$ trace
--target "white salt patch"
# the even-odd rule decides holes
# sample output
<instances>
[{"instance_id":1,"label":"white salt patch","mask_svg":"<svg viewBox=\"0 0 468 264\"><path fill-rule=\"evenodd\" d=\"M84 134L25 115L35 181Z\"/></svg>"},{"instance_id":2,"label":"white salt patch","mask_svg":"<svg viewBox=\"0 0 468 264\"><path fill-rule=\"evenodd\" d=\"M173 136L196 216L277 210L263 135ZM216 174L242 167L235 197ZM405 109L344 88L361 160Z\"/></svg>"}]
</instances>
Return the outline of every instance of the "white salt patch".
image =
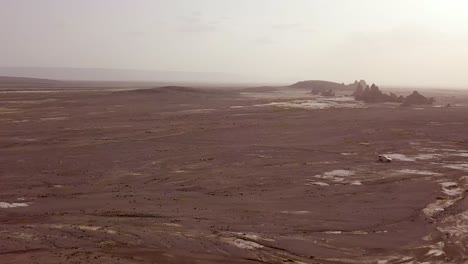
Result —
<instances>
[{"instance_id":1,"label":"white salt patch","mask_svg":"<svg viewBox=\"0 0 468 264\"><path fill-rule=\"evenodd\" d=\"M78 225L77 228L81 230L88 231L97 231L102 228L98 226L92 226L82 225Z\"/></svg>"},{"instance_id":2,"label":"white salt patch","mask_svg":"<svg viewBox=\"0 0 468 264\"><path fill-rule=\"evenodd\" d=\"M453 200L437 200L436 202L429 204L423 209L423 211L427 216L431 217L438 213L442 212L447 208L454 204L457 201Z\"/></svg>"},{"instance_id":3,"label":"white salt patch","mask_svg":"<svg viewBox=\"0 0 468 264\"><path fill-rule=\"evenodd\" d=\"M338 108L363 108L364 104L360 102L355 101L353 97L334 97L330 98L326 97L318 97L311 100L296 100L284 102L275 102L264 104L254 105L257 106L275 106L289 108L317 109Z\"/></svg>"},{"instance_id":4,"label":"white salt patch","mask_svg":"<svg viewBox=\"0 0 468 264\"><path fill-rule=\"evenodd\" d=\"M445 189L445 187L443 191L446 195L453 196L457 196L463 193L463 190L459 189L461 188L451 189Z\"/></svg>"},{"instance_id":5,"label":"white salt patch","mask_svg":"<svg viewBox=\"0 0 468 264\"><path fill-rule=\"evenodd\" d=\"M336 234L336 235L340 234L344 234L359 235L368 235L368 232L359 230L355 231L339 231L334 230L330 231L326 231L322 233L329 234Z\"/></svg>"},{"instance_id":6,"label":"white salt patch","mask_svg":"<svg viewBox=\"0 0 468 264\"><path fill-rule=\"evenodd\" d=\"M358 153L339 153L344 156L350 156L355 155Z\"/></svg>"},{"instance_id":7,"label":"white salt patch","mask_svg":"<svg viewBox=\"0 0 468 264\"><path fill-rule=\"evenodd\" d=\"M44 118L40 118L41 121L54 121L65 120L69 118L67 117L46 117Z\"/></svg>"},{"instance_id":8,"label":"white salt patch","mask_svg":"<svg viewBox=\"0 0 468 264\"><path fill-rule=\"evenodd\" d=\"M353 231L349 233L352 233L350 234L359 235L366 235L369 233L365 231Z\"/></svg>"},{"instance_id":9,"label":"white salt patch","mask_svg":"<svg viewBox=\"0 0 468 264\"><path fill-rule=\"evenodd\" d=\"M309 211L281 211L281 213L286 214L294 214L301 215L308 214L311 212Z\"/></svg>"},{"instance_id":10,"label":"white salt patch","mask_svg":"<svg viewBox=\"0 0 468 264\"><path fill-rule=\"evenodd\" d=\"M341 234L344 232L340 231L326 231L323 233L328 234Z\"/></svg>"},{"instance_id":11,"label":"white salt patch","mask_svg":"<svg viewBox=\"0 0 468 264\"><path fill-rule=\"evenodd\" d=\"M31 240L35 237L31 234L23 233L15 233L15 237L19 239L26 240Z\"/></svg>"},{"instance_id":12,"label":"white salt patch","mask_svg":"<svg viewBox=\"0 0 468 264\"><path fill-rule=\"evenodd\" d=\"M401 170L400 170L395 171L399 173L410 174L422 175L431 176L438 176L442 174L434 172L422 170L404 169Z\"/></svg>"},{"instance_id":13,"label":"white salt patch","mask_svg":"<svg viewBox=\"0 0 468 264\"><path fill-rule=\"evenodd\" d=\"M19 201L24 201L27 199L24 197L20 197L16 199Z\"/></svg>"},{"instance_id":14,"label":"white salt patch","mask_svg":"<svg viewBox=\"0 0 468 264\"><path fill-rule=\"evenodd\" d=\"M444 182L440 183L442 185L442 187L447 188L457 187L459 185L455 182Z\"/></svg>"},{"instance_id":15,"label":"white salt patch","mask_svg":"<svg viewBox=\"0 0 468 264\"><path fill-rule=\"evenodd\" d=\"M83 231L97 231L104 232L110 234L117 234L117 231L111 229L107 229L99 226L79 225L76 226L76 228Z\"/></svg>"},{"instance_id":16,"label":"white salt patch","mask_svg":"<svg viewBox=\"0 0 468 264\"><path fill-rule=\"evenodd\" d=\"M23 119L25 120L16 120L10 121L13 123L23 123L31 121L27 119Z\"/></svg>"},{"instance_id":17,"label":"white salt patch","mask_svg":"<svg viewBox=\"0 0 468 264\"><path fill-rule=\"evenodd\" d=\"M384 233L388 233L388 231L386 230L379 230L381 231L377 231L374 233L380 234Z\"/></svg>"},{"instance_id":18,"label":"white salt patch","mask_svg":"<svg viewBox=\"0 0 468 264\"><path fill-rule=\"evenodd\" d=\"M264 246L254 242L238 238L221 238L222 241L236 247L243 249L250 249L248 250L260 249L264 247Z\"/></svg>"},{"instance_id":19,"label":"white salt patch","mask_svg":"<svg viewBox=\"0 0 468 264\"><path fill-rule=\"evenodd\" d=\"M273 242L274 240L275 239L265 238L265 237L261 235L256 233L242 232L228 232L228 234L231 234L242 237L249 239L258 241L259 240L268 241Z\"/></svg>"},{"instance_id":20,"label":"white salt patch","mask_svg":"<svg viewBox=\"0 0 468 264\"><path fill-rule=\"evenodd\" d=\"M336 178L331 179L335 182L340 182L340 183L345 181L343 180L345 179L341 178L336 177Z\"/></svg>"},{"instance_id":21,"label":"white salt patch","mask_svg":"<svg viewBox=\"0 0 468 264\"><path fill-rule=\"evenodd\" d=\"M266 159L270 159L274 157L271 156L263 155L257 155L258 158Z\"/></svg>"},{"instance_id":22,"label":"white salt patch","mask_svg":"<svg viewBox=\"0 0 468 264\"><path fill-rule=\"evenodd\" d=\"M25 207L29 206L28 204L24 203L14 203L0 202L0 208L6 209L7 208Z\"/></svg>"},{"instance_id":23,"label":"white salt patch","mask_svg":"<svg viewBox=\"0 0 468 264\"><path fill-rule=\"evenodd\" d=\"M311 185L322 186L329 186L329 184L324 182L309 182L311 183L307 183L307 185Z\"/></svg>"},{"instance_id":24,"label":"white salt patch","mask_svg":"<svg viewBox=\"0 0 468 264\"><path fill-rule=\"evenodd\" d=\"M235 109L243 108L246 106L230 106L230 108Z\"/></svg>"},{"instance_id":25,"label":"white salt patch","mask_svg":"<svg viewBox=\"0 0 468 264\"><path fill-rule=\"evenodd\" d=\"M444 251L437 249L432 249L425 255L430 256L441 256L445 254Z\"/></svg>"},{"instance_id":26,"label":"white salt patch","mask_svg":"<svg viewBox=\"0 0 468 264\"><path fill-rule=\"evenodd\" d=\"M468 164L452 164L448 165L445 165L444 167L457 170L468 171Z\"/></svg>"},{"instance_id":27,"label":"white salt patch","mask_svg":"<svg viewBox=\"0 0 468 264\"><path fill-rule=\"evenodd\" d=\"M402 161L413 162L417 160L428 160L436 158L441 156L438 154L420 154L410 157L403 154L393 153L389 154L384 154L387 156L395 160Z\"/></svg>"},{"instance_id":28,"label":"white salt patch","mask_svg":"<svg viewBox=\"0 0 468 264\"><path fill-rule=\"evenodd\" d=\"M443 191L446 195L453 196L457 196L462 194L463 192L464 191L460 188L459 188L457 183L453 182L443 182L441 183Z\"/></svg>"},{"instance_id":29,"label":"white salt patch","mask_svg":"<svg viewBox=\"0 0 468 264\"><path fill-rule=\"evenodd\" d=\"M453 149L440 149L441 151L452 152L459 152L459 150Z\"/></svg>"},{"instance_id":30,"label":"white salt patch","mask_svg":"<svg viewBox=\"0 0 468 264\"><path fill-rule=\"evenodd\" d=\"M433 256L437 257L445 255L445 252L443 250L444 244L445 246L444 242L440 242L438 243L429 247L431 248L426 255L427 256Z\"/></svg>"},{"instance_id":31,"label":"white salt patch","mask_svg":"<svg viewBox=\"0 0 468 264\"><path fill-rule=\"evenodd\" d=\"M334 182L342 184L361 185L363 184L359 181L346 181L345 178L351 176L352 176L356 173L354 171L346 170L332 170L334 171L325 172L324 175L316 175L314 176L315 178L331 180ZM313 185L327 186L326 183L320 182L313 182L306 185L310 185L315 184Z\"/></svg>"},{"instance_id":32,"label":"white salt patch","mask_svg":"<svg viewBox=\"0 0 468 264\"><path fill-rule=\"evenodd\" d=\"M390 158L395 160L404 161L410 161L408 162L417 161L413 158L410 158L402 154L393 153L391 154L383 154Z\"/></svg>"},{"instance_id":33,"label":"white salt patch","mask_svg":"<svg viewBox=\"0 0 468 264\"><path fill-rule=\"evenodd\" d=\"M347 170L333 170L335 171L326 172L324 175L324 177L344 177L351 176L355 174L353 171Z\"/></svg>"}]
</instances>

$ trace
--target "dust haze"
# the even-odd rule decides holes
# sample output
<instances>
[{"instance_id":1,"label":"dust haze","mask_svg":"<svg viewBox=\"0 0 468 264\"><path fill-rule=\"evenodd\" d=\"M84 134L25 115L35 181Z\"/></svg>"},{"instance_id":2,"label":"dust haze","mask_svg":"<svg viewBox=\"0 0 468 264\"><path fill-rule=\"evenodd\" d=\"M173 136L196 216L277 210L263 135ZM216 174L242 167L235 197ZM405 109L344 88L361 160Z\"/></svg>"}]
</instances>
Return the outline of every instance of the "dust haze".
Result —
<instances>
[{"instance_id":1,"label":"dust haze","mask_svg":"<svg viewBox=\"0 0 468 264\"><path fill-rule=\"evenodd\" d=\"M0 15L1 67L73 68L193 73L223 73L223 76L213 75L211 81L283 83L309 79L350 83L356 79L371 80L382 85L446 87L466 88L468 81L465 71L468 59L468 19L465 14L468 4L462 0L455 0L448 3L435 0L423 1L379 1L365 0L349 1L302 0L294 1L264 0L253 1L177 0L173 1L161 0L69 1L49 0L39 1L1 1ZM94 80L98 78L120 80L117 76L95 74ZM139 75L141 81L155 81L155 77ZM38 70L32 77L52 78ZM70 76L76 79L90 78L89 74ZM2 69L0 74L7 75L15 72ZM70 74L54 75L54 77L69 78ZM177 76L171 75L158 77L170 79ZM191 76L193 81L204 79ZM17 75L25 73L16 69Z\"/></svg>"}]
</instances>

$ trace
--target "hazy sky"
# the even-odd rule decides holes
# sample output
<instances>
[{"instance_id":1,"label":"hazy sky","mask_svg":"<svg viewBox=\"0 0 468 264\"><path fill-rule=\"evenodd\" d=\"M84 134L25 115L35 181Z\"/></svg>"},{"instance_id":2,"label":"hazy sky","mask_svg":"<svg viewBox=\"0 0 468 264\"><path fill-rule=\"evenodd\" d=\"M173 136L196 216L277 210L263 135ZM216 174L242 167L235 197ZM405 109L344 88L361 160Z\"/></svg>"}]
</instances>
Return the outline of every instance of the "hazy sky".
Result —
<instances>
[{"instance_id":1,"label":"hazy sky","mask_svg":"<svg viewBox=\"0 0 468 264\"><path fill-rule=\"evenodd\" d=\"M322 79L348 83L356 79L363 79L381 84L396 84L468 87L468 1L462 0L214 0L0 0L0 66L55 67L79 67L210 72L222 72L258 76L267 81L289 81L303 79Z\"/></svg>"}]
</instances>

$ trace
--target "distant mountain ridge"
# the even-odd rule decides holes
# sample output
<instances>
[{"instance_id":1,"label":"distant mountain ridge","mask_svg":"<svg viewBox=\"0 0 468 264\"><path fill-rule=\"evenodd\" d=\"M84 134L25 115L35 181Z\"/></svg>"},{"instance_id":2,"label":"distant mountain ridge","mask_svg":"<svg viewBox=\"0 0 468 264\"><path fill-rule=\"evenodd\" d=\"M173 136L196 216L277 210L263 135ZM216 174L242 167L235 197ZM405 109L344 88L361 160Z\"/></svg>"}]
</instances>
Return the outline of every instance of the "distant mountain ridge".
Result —
<instances>
[{"instance_id":1,"label":"distant mountain ridge","mask_svg":"<svg viewBox=\"0 0 468 264\"><path fill-rule=\"evenodd\" d=\"M9 83L15 84L26 83L56 83L60 81L49 79L35 78L21 77L1 76L0 77L0 83L8 84Z\"/></svg>"},{"instance_id":2,"label":"distant mountain ridge","mask_svg":"<svg viewBox=\"0 0 468 264\"><path fill-rule=\"evenodd\" d=\"M56 80L37 78L16 77L6 76L0 76L0 88L23 88L38 87L36 88L52 87L61 85L62 82Z\"/></svg>"},{"instance_id":3,"label":"distant mountain ridge","mask_svg":"<svg viewBox=\"0 0 468 264\"><path fill-rule=\"evenodd\" d=\"M232 74L216 72L194 72L172 71L129 70L125 69L80 68L51 68L29 67L0 67L0 76L24 77L33 78L42 78L69 81L132 81L155 82L236 82L249 81L249 77Z\"/></svg>"}]
</instances>

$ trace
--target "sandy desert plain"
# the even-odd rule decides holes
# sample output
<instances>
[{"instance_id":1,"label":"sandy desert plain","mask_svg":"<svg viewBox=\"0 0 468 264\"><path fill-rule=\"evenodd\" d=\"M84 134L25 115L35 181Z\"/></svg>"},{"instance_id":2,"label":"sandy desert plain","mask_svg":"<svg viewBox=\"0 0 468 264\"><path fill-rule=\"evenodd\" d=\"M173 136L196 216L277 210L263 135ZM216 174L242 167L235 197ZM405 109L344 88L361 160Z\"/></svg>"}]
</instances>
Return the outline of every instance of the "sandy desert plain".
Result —
<instances>
[{"instance_id":1,"label":"sandy desert plain","mask_svg":"<svg viewBox=\"0 0 468 264\"><path fill-rule=\"evenodd\" d=\"M3 87L0 92L0 263L370 263L466 263L468 259L468 93L464 91L419 91L436 97L436 106L404 107L393 104L362 104L344 96L325 98L310 95L309 91L284 87L236 88L230 89L171 87L135 90L98 84L54 85L41 84L37 87ZM378 154L387 154L394 159L392 163L378 163ZM451 102L452 107L439 107Z\"/></svg>"}]
</instances>

